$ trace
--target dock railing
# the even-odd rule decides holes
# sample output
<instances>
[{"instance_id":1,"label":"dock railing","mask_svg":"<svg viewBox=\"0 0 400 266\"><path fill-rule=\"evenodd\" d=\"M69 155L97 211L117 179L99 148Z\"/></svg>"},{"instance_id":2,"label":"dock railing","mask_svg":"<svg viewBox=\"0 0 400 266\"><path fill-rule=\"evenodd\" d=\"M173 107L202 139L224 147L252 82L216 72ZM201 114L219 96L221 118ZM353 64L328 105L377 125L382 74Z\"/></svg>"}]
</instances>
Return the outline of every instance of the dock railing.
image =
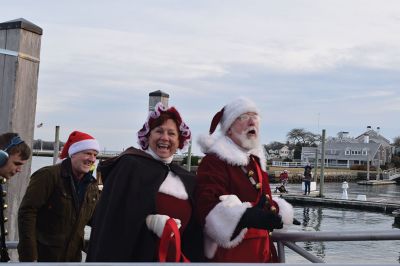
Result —
<instances>
[{"instance_id":1,"label":"dock railing","mask_svg":"<svg viewBox=\"0 0 400 266\"><path fill-rule=\"evenodd\" d=\"M396 179L400 177L400 168L390 168L392 169L385 170L382 172L382 176L384 180L391 180Z\"/></svg>"},{"instance_id":2,"label":"dock railing","mask_svg":"<svg viewBox=\"0 0 400 266\"><path fill-rule=\"evenodd\" d=\"M396 240L400 240L400 230L379 230L375 231L352 231L330 232L272 232L272 240L277 243L278 251L278 255L280 259L280 262L285 263L285 246L289 248L301 256L313 263L325 263L324 261L296 244L296 242L317 242L338 241L338 242L345 241L375 241Z\"/></svg>"},{"instance_id":3,"label":"dock railing","mask_svg":"<svg viewBox=\"0 0 400 266\"><path fill-rule=\"evenodd\" d=\"M304 168L307 164L307 162L290 162L276 161L272 161L272 166L280 167L293 168ZM325 163L324 166L328 168L341 168L346 169L350 167L348 164L330 163ZM319 167L321 167L321 163L319 161L317 165ZM315 167L315 162L314 162L310 164L313 165L311 166Z\"/></svg>"},{"instance_id":4,"label":"dock railing","mask_svg":"<svg viewBox=\"0 0 400 266\"><path fill-rule=\"evenodd\" d=\"M285 246L304 258L313 263L324 263L324 265L345 265L347 264L325 263L322 259L318 257L296 244L298 242L321 242L334 241L338 242L347 241L377 241L400 240L400 230L377 230L373 231L352 231L330 232L273 232L271 236L273 241L277 243L278 255L281 263L285 263L286 265L298 265L296 264L288 264L286 263ZM8 248L9 249L16 249L18 242L16 241L10 241L6 243ZM95 263L95 265L118 265L118 263ZM144 263L129 263L129 265L144 265ZM73 263L73 265L83 265L88 263ZM145 263L147 266L155 263ZM204 264L202 263L191 263L191 265L196 264ZM229 263L223 263L226 265L233 265ZM363 264L350 264L353 265L365 265ZM367 264L370 265L382 265L380 264ZM52 264L46 263L47 266ZM128 263L124 263L124 265L128 265ZM388 266L392 264L384 264ZM172 265L174 263L167 263ZM89 264L93 266L93 263ZM238 263L234 264L238 266ZM247 263L242 265L248 265Z\"/></svg>"}]
</instances>

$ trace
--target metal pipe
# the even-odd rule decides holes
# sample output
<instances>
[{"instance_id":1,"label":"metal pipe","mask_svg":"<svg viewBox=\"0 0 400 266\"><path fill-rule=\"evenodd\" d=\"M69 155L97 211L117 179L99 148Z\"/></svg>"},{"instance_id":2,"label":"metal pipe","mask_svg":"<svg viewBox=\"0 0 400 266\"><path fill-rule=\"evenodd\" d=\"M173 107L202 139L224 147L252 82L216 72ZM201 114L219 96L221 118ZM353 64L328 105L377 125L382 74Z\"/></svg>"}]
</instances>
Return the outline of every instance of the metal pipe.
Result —
<instances>
[{"instance_id":1,"label":"metal pipe","mask_svg":"<svg viewBox=\"0 0 400 266\"><path fill-rule=\"evenodd\" d=\"M278 251L279 262L281 263L285 263L285 251L283 242L278 241L277 243Z\"/></svg>"},{"instance_id":2,"label":"metal pipe","mask_svg":"<svg viewBox=\"0 0 400 266\"><path fill-rule=\"evenodd\" d=\"M323 260L310 253L304 249L298 246L294 243L290 242L284 242L284 245L291 249L297 253L311 262L316 263L325 263Z\"/></svg>"},{"instance_id":3,"label":"metal pipe","mask_svg":"<svg viewBox=\"0 0 400 266\"><path fill-rule=\"evenodd\" d=\"M272 234L272 241L282 241L301 242L312 241L316 242L331 241L367 241L390 240L400 240L400 230L378 230L374 231L357 231L325 232L274 232Z\"/></svg>"},{"instance_id":4,"label":"metal pipe","mask_svg":"<svg viewBox=\"0 0 400 266\"><path fill-rule=\"evenodd\" d=\"M284 246L286 246L305 258L313 262L319 263L323 263L322 260L295 244L295 242L306 242L343 241L370 241L393 240L400 240L400 230L379 230L377 231L364 231L320 232L273 232L271 236L273 241L277 243L281 262L285 262L285 258ZM6 243L9 249L16 249L18 242L16 241L10 241ZM350 264L343 264L327 263L326 265L338 265L342 266ZM108 263L101 263L101 265L118 265L118 263L106 264ZM238 266L242 265L245 266L249 264L236 263L233 265ZM232 263L221 263L221 265L232 266ZM128 265L143 265L136 263L131 263ZM359 265L360 266L365 264L351 264L353 266ZM290 264L285 263L285 265L299 265L297 264ZM74 265L81 265L78 263L74 263ZM257 263L251 264L255 266L258 264ZM373 265L381 265L379 264L370 264ZM260 266L266 264L259 264ZM116 245L119 245L117 241ZM30 263L25 265L31 265ZM88 264L81 264L86 265Z\"/></svg>"}]
</instances>

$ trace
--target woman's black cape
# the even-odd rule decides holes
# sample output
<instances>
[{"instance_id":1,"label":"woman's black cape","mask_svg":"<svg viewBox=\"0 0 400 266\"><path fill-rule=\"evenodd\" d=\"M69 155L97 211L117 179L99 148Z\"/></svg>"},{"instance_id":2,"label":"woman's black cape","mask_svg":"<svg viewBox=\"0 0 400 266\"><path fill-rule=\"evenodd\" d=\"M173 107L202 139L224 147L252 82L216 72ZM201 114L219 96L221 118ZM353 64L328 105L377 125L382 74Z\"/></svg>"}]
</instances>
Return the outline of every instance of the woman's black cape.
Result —
<instances>
[{"instance_id":1,"label":"woman's black cape","mask_svg":"<svg viewBox=\"0 0 400 266\"><path fill-rule=\"evenodd\" d=\"M156 242L158 237L148 229L145 223L145 218L150 214L154 214L156 205L155 200L159 188L170 170L180 177L187 191L193 207L193 195L195 183L194 175L174 163L167 165L154 159L142 151L131 147L117 157L112 158L100 163L98 168L104 183L104 187L95 211L86 262L148 262L157 261ZM192 261L203 261L202 230L192 217L182 237L182 252Z\"/></svg>"}]
</instances>

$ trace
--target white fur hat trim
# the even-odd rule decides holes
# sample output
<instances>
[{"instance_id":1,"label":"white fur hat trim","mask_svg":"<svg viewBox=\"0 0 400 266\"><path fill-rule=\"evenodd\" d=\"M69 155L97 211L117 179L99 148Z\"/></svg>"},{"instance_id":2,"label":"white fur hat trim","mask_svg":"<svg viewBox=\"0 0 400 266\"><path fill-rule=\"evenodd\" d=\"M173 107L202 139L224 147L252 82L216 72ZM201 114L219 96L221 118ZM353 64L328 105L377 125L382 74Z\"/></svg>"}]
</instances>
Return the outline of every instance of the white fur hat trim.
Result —
<instances>
[{"instance_id":1,"label":"white fur hat trim","mask_svg":"<svg viewBox=\"0 0 400 266\"><path fill-rule=\"evenodd\" d=\"M245 113L252 112L259 114L259 110L256 106L254 102L247 98L241 97L239 97L225 106L224 109L223 115L220 122L221 130L225 134L235 120L237 118L241 115Z\"/></svg>"}]
</instances>

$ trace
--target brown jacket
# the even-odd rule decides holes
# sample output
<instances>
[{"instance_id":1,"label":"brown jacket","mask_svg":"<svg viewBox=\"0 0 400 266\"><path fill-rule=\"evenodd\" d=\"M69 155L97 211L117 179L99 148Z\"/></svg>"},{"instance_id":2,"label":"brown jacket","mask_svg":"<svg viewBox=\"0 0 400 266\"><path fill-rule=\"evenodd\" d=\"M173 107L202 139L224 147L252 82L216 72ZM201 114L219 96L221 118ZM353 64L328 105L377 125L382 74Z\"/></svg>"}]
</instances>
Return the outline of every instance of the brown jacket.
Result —
<instances>
[{"instance_id":1,"label":"brown jacket","mask_svg":"<svg viewBox=\"0 0 400 266\"><path fill-rule=\"evenodd\" d=\"M73 181L70 159L66 159L60 164L44 167L40 169L32 175L29 185L20 206L18 213L18 220L19 238L18 251L20 261L55 261L74 262L81 261L81 250L83 249L84 233L84 227L91 219L99 194L97 182L91 175L84 177L88 185L80 207L78 197Z\"/></svg>"}]
</instances>

